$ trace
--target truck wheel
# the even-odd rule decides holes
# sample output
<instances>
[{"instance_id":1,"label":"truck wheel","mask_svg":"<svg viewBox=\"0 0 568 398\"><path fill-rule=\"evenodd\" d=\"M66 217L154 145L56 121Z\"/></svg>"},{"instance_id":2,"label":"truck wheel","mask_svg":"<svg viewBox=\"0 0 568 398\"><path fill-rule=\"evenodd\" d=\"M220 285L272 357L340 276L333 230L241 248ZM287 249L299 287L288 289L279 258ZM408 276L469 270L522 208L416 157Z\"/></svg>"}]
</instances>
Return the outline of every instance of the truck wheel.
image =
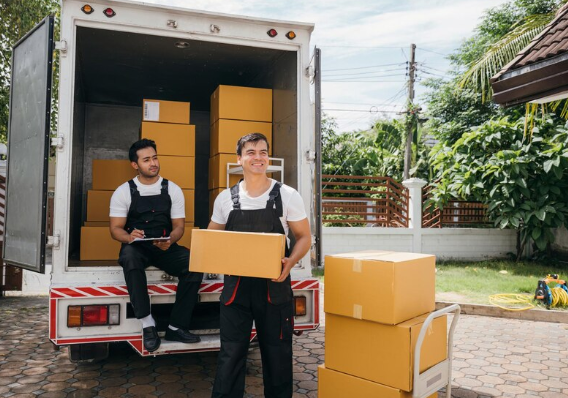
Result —
<instances>
[{"instance_id":1,"label":"truck wheel","mask_svg":"<svg viewBox=\"0 0 568 398\"><path fill-rule=\"evenodd\" d=\"M109 343L92 343L88 344L77 344L69 346L69 357L70 361L75 363L84 362L94 362L102 360L108 358L109 350Z\"/></svg>"}]
</instances>

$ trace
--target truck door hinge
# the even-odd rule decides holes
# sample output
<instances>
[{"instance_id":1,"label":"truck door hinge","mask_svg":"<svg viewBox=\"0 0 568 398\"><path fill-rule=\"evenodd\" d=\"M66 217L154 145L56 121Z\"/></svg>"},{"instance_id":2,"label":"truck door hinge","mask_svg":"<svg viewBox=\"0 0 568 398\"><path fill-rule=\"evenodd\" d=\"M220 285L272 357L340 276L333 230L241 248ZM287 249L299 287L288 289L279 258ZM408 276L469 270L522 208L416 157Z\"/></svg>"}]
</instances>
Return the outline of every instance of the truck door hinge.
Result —
<instances>
[{"instance_id":1,"label":"truck door hinge","mask_svg":"<svg viewBox=\"0 0 568 398\"><path fill-rule=\"evenodd\" d=\"M67 51L67 42L66 40L62 40L60 41L56 41L55 44L55 49L60 51L60 53L62 56L66 55Z\"/></svg>"},{"instance_id":2,"label":"truck door hinge","mask_svg":"<svg viewBox=\"0 0 568 398\"><path fill-rule=\"evenodd\" d=\"M306 67L305 72L306 77L308 77L311 81L314 78L315 74L314 70L314 66L313 65L309 65L311 66Z\"/></svg>"},{"instance_id":3,"label":"truck door hinge","mask_svg":"<svg viewBox=\"0 0 568 398\"><path fill-rule=\"evenodd\" d=\"M56 230L53 235L54 236L48 236L47 241L47 246L50 247L57 249L59 248L60 244L60 232Z\"/></svg>"},{"instance_id":4,"label":"truck door hinge","mask_svg":"<svg viewBox=\"0 0 568 398\"><path fill-rule=\"evenodd\" d=\"M51 140L51 146L56 147L56 149L60 151L63 149L64 145L64 137L60 135L55 136L57 137L52 137Z\"/></svg>"},{"instance_id":5,"label":"truck door hinge","mask_svg":"<svg viewBox=\"0 0 568 398\"><path fill-rule=\"evenodd\" d=\"M312 150L308 150L307 152L306 150L306 160L311 163L315 162L315 161L317 157L316 151Z\"/></svg>"}]
</instances>

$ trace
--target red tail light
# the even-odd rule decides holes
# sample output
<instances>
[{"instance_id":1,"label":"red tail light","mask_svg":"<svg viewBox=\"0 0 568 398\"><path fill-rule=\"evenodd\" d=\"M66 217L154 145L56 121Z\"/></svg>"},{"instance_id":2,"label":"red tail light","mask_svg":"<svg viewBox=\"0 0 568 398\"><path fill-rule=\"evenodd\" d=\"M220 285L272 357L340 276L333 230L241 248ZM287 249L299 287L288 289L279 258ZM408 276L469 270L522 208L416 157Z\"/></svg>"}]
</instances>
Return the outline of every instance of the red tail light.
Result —
<instances>
[{"instance_id":1,"label":"red tail light","mask_svg":"<svg viewBox=\"0 0 568 398\"><path fill-rule=\"evenodd\" d=\"M106 325L108 322L108 306L84 306L83 309L83 322L82 322L84 326L101 325Z\"/></svg>"}]
</instances>

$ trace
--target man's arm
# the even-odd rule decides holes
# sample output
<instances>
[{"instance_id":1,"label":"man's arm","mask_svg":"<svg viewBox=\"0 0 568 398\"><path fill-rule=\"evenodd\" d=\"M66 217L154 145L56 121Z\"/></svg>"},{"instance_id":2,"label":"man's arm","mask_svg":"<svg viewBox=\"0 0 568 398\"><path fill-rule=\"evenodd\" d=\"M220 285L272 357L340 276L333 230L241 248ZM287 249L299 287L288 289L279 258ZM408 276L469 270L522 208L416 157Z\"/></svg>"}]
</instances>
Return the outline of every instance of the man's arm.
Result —
<instances>
[{"instance_id":1,"label":"man's arm","mask_svg":"<svg viewBox=\"0 0 568 398\"><path fill-rule=\"evenodd\" d=\"M283 282L288 276L293 266L305 256L311 247L311 236L309 223L307 218L299 221L288 221L288 226L293 233L296 239L296 242L290 256L282 259L283 269L279 278L272 281L277 282Z\"/></svg>"},{"instance_id":2,"label":"man's arm","mask_svg":"<svg viewBox=\"0 0 568 398\"><path fill-rule=\"evenodd\" d=\"M130 235L124 228L127 218L125 217L110 217L110 233L112 238L122 243L130 244L135 238L144 238L144 231L135 229Z\"/></svg>"},{"instance_id":3,"label":"man's arm","mask_svg":"<svg viewBox=\"0 0 568 398\"><path fill-rule=\"evenodd\" d=\"M207 229L218 230L225 230L225 224L219 224L212 221L210 221L210 222Z\"/></svg>"}]
</instances>

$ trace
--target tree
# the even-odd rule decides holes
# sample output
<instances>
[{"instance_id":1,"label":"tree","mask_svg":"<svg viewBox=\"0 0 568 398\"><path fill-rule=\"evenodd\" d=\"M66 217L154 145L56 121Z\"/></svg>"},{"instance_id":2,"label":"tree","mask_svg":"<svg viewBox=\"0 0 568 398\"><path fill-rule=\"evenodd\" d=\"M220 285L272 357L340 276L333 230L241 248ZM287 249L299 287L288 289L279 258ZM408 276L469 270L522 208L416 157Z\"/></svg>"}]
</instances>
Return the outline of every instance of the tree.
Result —
<instances>
[{"instance_id":1,"label":"tree","mask_svg":"<svg viewBox=\"0 0 568 398\"><path fill-rule=\"evenodd\" d=\"M465 134L449 148L440 144L432 164L441 177L432 192L432 196L426 206L433 204L442 208L450 198L478 200L488 205L488 215L499 228L516 228L518 237L517 254L517 261L521 256L527 243L532 238L540 251L545 250L554 240L552 229L568 224L568 197L565 193L568 189L568 181L565 177L568 170L568 126L554 116L549 115L545 120L539 121L533 132L533 137L524 134L524 119L511 122L506 118L486 122L477 129Z\"/></svg>"},{"instance_id":2,"label":"tree","mask_svg":"<svg viewBox=\"0 0 568 398\"><path fill-rule=\"evenodd\" d=\"M535 36L539 34L554 17L556 10L565 2L558 0L515 0L492 9L487 12L483 21L477 29L477 34L472 39L477 45L471 43L463 49L468 51L459 51L454 59L461 61L462 65L467 65L467 70L462 76L459 86L472 88L481 94L483 102L491 100L492 94L490 79L515 57L519 51L526 47Z\"/></svg>"},{"instance_id":3,"label":"tree","mask_svg":"<svg viewBox=\"0 0 568 398\"><path fill-rule=\"evenodd\" d=\"M48 15L52 14L56 15L56 35L58 30L58 25L59 5L57 0L4 0L0 2L0 20L2 21L0 29L0 142L5 142L7 136L11 70L11 55L13 45L39 22ZM57 79L58 61L56 57L53 64L54 66L52 113L52 129L54 129L54 125L56 118L58 77Z\"/></svg>"}]
</instances>

